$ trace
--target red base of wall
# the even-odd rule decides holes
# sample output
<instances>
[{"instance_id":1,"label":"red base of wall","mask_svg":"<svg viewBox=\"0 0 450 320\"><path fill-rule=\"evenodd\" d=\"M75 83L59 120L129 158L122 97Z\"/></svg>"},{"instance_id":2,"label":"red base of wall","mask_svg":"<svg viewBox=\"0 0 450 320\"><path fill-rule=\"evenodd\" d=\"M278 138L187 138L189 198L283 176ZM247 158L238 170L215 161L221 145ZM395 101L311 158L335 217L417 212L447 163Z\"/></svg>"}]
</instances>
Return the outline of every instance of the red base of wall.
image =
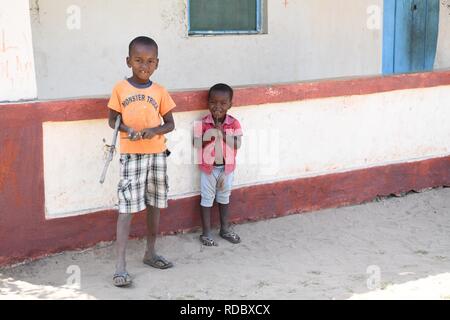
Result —
<instances>
[{"instance_id":1,"label":"red base of wall","mask_svg":"<svg viewBox=\"0 0 450 320\"><path fill-rule=\"evenodd\" d=\"M232 221L239 222L263 219L333 207L362 203L372 200L376 197L413 190L419 190L429 187L450 186L450 157L445 157L411 163L406 163L314 177L243 188L233 191L231 209ZM116 213L111 211L46 221L42 215L32 214L36 212L43 212L42 208L30 207L33 201L24 196L21 211L2 213L2 220L7 219L8 226L1 222L0 241L0 265L5 265L70 249L89 247L100 241L109 241L115 238ZM199 196L169 201L169 209L163 210L160 225L160 232L165 234L183 230L189 230L200 226L199 211ZM146 231L144 213L138 213L133 222L131 237L143 237ZM218 224L218 213L214 212L213 223ZM30 181L31 188L34 182Z\"/></svg>"}]
</instances>

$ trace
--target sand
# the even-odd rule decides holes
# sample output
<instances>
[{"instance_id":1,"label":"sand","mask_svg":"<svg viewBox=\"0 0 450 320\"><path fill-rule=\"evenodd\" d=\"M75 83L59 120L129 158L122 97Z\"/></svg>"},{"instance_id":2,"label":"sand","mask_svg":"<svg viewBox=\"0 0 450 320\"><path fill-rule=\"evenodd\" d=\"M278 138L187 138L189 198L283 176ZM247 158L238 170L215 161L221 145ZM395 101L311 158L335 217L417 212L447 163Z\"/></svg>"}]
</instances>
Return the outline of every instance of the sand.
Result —
<instances>
[{"instance_id":1,"label":"sand","mask_svg":"<svg viewBox=\"0 0 450 320\"><path fill-rule=\"evenodd\" d=\"M144 240L133 240L128 243L128 269L135 281L131 288L117 288L112 285L111 278L114 268L114 243L102 243L88 250L67 252L22 265L0 269L0 299L228 299L450 299L450 189L440 188L399 198L386 198L365 204L301 214L235 226L235 230L241 235L243 242L235 246L218 237L219 247L202 247L198 240L199 232L159 237L157 243L158 251L175 263L175 267L167 270L158 270L144 265L141 261L145 244Z\"/></svg>"}]
</instances>

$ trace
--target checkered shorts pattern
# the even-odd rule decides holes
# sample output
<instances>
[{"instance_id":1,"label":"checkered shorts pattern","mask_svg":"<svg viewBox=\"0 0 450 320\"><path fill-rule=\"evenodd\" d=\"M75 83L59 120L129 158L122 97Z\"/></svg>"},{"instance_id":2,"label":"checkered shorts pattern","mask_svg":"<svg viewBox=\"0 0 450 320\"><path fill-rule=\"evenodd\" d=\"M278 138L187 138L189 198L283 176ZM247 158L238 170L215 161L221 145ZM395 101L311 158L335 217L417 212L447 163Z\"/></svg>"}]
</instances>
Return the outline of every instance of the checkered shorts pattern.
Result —
<instances>
[{"instance_id":1,"label":"checkered shorts pattern","mask_svg":"<svg viewBox=\"0 0 450 320\"><path fill-rule=\"evenodd\" d=\"M155 154L120 154L120 179L118 187L119 213L135 213L144 210L147 205L159 208L167 208L168 182L167 171L166 152Z\"/></svg>"}]
</instances>

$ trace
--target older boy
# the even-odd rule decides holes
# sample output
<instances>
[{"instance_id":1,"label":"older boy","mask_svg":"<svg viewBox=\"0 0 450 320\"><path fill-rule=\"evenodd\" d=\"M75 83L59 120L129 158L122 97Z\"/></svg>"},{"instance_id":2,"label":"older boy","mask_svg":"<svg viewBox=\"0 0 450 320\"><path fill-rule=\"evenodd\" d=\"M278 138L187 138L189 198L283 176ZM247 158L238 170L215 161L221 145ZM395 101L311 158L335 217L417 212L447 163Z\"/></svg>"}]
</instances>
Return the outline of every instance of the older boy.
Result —
<instances>
[{"instance_id":1,"label":"older boy","mask_svg":"<svg viewBox=\"0 0 450 320\"><path fill-rule=\"evenodd\" d=\"M117 256L116 271L113 277L113 284L120 287L130 285L132 281L130 276L126 269L125 253L133 213L147 209L147 246L143 261L146 264L156 268L164 269L172 267L172 263L155 253L155 242L159 227L160 208L166 208L168 188L166 157L167 150L164 135L174 130L174 120L171 111L176 105L164 87L150 80L151 76L157 68L159 63L158 54L158 46L153 39L141 36L134 39L129 45L129 55L126 59L127 66L132 69L132 76L116 84L108 104L109 110L109 124L113 129L116 118L119 114L123 117L120 127L120 180L118 186L119 212L117 224Z\"/></svg>"}]
</instances>

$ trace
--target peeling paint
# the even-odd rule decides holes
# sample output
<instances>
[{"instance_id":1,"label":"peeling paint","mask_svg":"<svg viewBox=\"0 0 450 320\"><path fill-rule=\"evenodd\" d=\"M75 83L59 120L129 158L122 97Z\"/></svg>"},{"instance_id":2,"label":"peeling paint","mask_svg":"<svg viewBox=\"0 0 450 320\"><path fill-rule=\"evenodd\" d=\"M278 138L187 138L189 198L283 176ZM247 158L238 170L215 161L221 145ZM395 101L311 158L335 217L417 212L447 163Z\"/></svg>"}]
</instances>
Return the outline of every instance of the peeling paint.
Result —
<instances>
[{"instance_id":1,"label":"peeling paint","mask_svg":"<svg viewBox=\"0 0 450 320\"><path fill-rule=\"evenodd\" d=\"M30 17L32 18L33 22L40 24L40 9L39 0L34 0L30 1Z\"/></svg>"},{"instance_id":2,"label":"peeling paint","mask_svg":"<svg viewBox=\"0 0 450 320\"><path fill-rule=\"evenodd\" d=\"M163 30L167 30L171 28L176 28L178 35L183 38L187 37L188 22L187 21L187 4L186 0L179 0L177 1L166 1L162 2L161 14L162 28Z\"/></svg>"},{"instance_id":3,"label":"peeling paint","mask_svg":"<svg viewBox=\"0 0 450 320\"><path fill-rule=\"evenodd\" d=\"M450 14L450 0L441 0L441 5L446 9L447 9L449 16Z\"/></svg>"},{"instance_id":4,"label":"peeling paint","mask_svg":"<svg viewBox=\"0 0 450 320\"><path fill-rule=\"evenodd\" d=\"M281 95L281 92L279 90L272 88L268 88L266 92L267 95L272 96L272 97Z\"/></svg>"}]
</instances>

